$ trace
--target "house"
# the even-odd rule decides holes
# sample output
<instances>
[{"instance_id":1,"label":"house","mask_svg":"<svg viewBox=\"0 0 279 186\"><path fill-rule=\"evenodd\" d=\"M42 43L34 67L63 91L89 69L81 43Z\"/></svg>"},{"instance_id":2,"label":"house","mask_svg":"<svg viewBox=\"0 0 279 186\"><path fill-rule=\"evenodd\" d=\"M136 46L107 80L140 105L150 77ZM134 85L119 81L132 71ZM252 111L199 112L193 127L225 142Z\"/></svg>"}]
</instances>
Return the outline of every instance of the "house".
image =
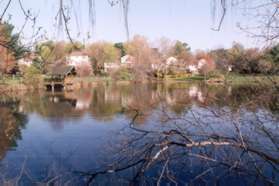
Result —
<instances>
[{"instance_id":1,"label":"house","mask_svg":"<svg viewBox=\"0 0 279 186\"><path fill-rule=\"evenodd\" d=\"M126 56L121 57L121 65L133 65L135 62L135 58L133 56L129 55L124 55Z\"/></svg>"},{"instance_id":2,"label":"house","mask_svg":"<svg viewBox=\"0 0 279 186\"><path fill-rule=\"evenodd\" d=\"M30 67L32 65L33 61L32 59L26 58L22 58L18 60L17 63L19 66L25 66Z\"/></svg>"},{"instance_id":3,"label":"house","mask_svg":"<svg viewBox=\"0 0 279 186\"><path fill-rule=\"evenodd\" d=\"M91 67L91 63L90 58L85 52L75 51L76 52L72 52L69 56L66 57L66 64L70 66L78 67L84 65L90 65Z\"/></svg>"},{"instance_id":4,"label":"house","mask_svg":"<svg viewBox=\"0 0 279 186\"><path fill-rule=\"evenodd\" d=\"M204 67L205 66L209 64L213 65L214 63L213 61L202 58L203 59L197 60L199 61L195 64L192 64L188 66L187 65L187 69L186 67L187 71L193 74L199 74L199 73ZM209 68L208 65L207 67Z\"/></svg>"},{"instance_id":5,"label":"house","mask_svg":"<svg viewBox=\"0 0 279 186\"><path fill-rule=\"evenodd\" d=\"M207 60L205 59L200 59L198 62L197 67L199 70L203 68L203 65L204 67L207 63Z\"/></svg>"},{"instance_id":6,"label":"house","mask_svg":"<svg viewBox=\"0 0 279 186\"><path fill-rule=\"evenodd\" d=\"M190 65L187 67L187 71L193 74L198 74L199 72L199 70L197 66L195 65Z\"/></svg>"},{"instance_id":7,"label":"house","mask_svg":"<svg viewBox=\"0 0 279 186\"><path fill-rule=\"evenodd\" d=\"M168 66L177 64L178 60L177 58L173 57L169 57L168 59L167 57L166 64Z\"/></svg>"},{"instance_id":8,"label":"house","mask_svg":"<svg viewBox=\"0 0 279 186\"><path fill-rule=\"evenodd\" d=\"M119 63L111 62L113 63L104 63L104 70L105 72L109 72L117 70L121 67Z\"/></svg>"},{"instance_id":9,"label":"house","mask_svg":"<svg viewBox=\"0 0 279 186\"><path fill-rule=\"evenodd\" d=\"M33 61L35 58L36 57L34 53L30 53L21 58L17 60L17 64L20 66L25 66L30 67L33 63Z\"/></svg>"}]
</instances>

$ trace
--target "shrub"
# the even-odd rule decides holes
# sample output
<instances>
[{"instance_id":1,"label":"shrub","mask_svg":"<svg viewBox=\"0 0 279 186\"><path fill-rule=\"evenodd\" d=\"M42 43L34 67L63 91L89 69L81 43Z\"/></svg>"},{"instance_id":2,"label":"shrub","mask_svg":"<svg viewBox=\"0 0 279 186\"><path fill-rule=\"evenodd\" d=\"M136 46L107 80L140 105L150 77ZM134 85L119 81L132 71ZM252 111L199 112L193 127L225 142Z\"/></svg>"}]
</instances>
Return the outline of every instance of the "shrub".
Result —
<instances>
[{"instance_id":1,"label":"shrub","mask_svg":"<svg viewBox=\"0 0 279 186\"><path fill-rule=\"evenodd\" d=\"M262 60L262 56L259 50L257 49L249 49L245 51L244 51L237 57L232 60L234 60L233 65L233 70L236 72L244 74L260 73L260 71L258 67L258 63L261 58Z\"/></svg>"},{"instance_id":2,"label":"shrub","mask_svg":"<svg viewBox=\"0 0 279 186\"><path fill-rule=\"evenodd\" d=\"M25 69L23 76L23 80L26 85L32 85L34 87L39 86L42 80L41 78L41 74L40 70L35 67L36 66L31 65L31 66Z\"/></svg>"},{"instance_id":3,"label":"shrub","mask_svg":"<svg viewBox=\"0 0 279 186\"><path fill-rule=\"evenodd\" d=\"M271 72L273 68L273 66L272 62L266 59L260 59L257 64L257 66L259 73L267 74L271 73Z\"/></svg>"},{"instance_id":4,"label":"shrub","mask_svg":"<svg viewBox=\"0 0 279 186\"><path fill-rule=\"evenodd\" d=\"M270 59L271 59L271 61L275 64L279 64L279 45L275 45L275 46L267 50L266 49L265 56Z\"/></svg>"},{"instance_id":5,"label":"shrub","mask_svg":"<svg viewBox=\"0 0 279 186\"><path fill-rule=\"evenodd\" d=\"M133 74L126 68L122 68L112 73L112 78L115 80L133 80L134 78Z\"/></svg>"}]
</instances>

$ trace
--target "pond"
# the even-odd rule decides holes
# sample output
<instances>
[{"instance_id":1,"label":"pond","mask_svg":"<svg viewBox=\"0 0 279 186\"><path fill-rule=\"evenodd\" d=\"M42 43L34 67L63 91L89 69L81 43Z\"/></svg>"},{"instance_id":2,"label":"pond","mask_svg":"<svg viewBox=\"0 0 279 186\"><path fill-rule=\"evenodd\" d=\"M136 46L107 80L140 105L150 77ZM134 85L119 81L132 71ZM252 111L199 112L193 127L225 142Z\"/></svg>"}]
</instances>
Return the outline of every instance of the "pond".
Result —
<instances>
[{"instance_id":1,"label":"pond","mask_svg":"<svg viewBox=\"0 0 279 186\"><path fill-rule=\"evenodd\" d=\"M275 87L253 86L209 86L201 84L183 83L155 83L151 84L123 84L95 85L90 88L78 91L54 93L43 92L32 92L12 94L1 94L0 101L0 185L135 185L274 185L279 185L279 96L278 91Z\"/></svg>"}]
</instances>

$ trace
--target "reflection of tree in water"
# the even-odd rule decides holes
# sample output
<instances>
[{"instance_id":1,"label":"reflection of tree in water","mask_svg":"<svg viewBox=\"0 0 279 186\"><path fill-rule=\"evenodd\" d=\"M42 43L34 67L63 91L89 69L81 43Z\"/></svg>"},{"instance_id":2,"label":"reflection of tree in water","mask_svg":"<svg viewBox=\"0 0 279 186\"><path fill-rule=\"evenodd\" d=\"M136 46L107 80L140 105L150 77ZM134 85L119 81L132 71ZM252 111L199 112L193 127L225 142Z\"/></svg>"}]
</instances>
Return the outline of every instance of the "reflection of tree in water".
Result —
<instances>
[{"instance_id":1,"label":"reflection of tree in water","mask_svg":"<svg viewBox=\"0 0 279 186\"><path fill-rule=\"evenodd\" d=\"M235 87L231 87L227 88L229 89L226 94L224 92L220 91L216 93L216 97L219 99L213 100L211 101L210 105L217 105L223 107L228 107L232 109L232 110L236 110L240 108L244 108L247 110L252 111L256 111L259 109L261 109L269 111L274 114L278 114L279 108L279 97L278 90L275 89L271 87L265 86L236 86Z\"/></svg>"},{"instance_id":2,"label":"reflection of tree in water","mask_svg":"<svg viewBox=\"0 0 279 186\"><path fill-rule=\"evenodd\" d=\"M140 124L144 124L148 118L152 115L157 108L164 97L165 95L164 86L159 84L147 84L140 86L139 87L136 83L131 89L131 91L125 105L125 113L124 113L128 119L132 119L134 116L133 110L140 110L142 114L138 115L138 116L135 121L135 123Z\"/></svg>"},{"instance_id":3,"label":"reflection of tree in water","mask_svg":"<svg viewBox=\"0 0 279 186\"><path fill-rule=\"evenodd\" d=\"M94 118L98 120L113 120L115 116L123 114L131 119L134 115L129 111L136 109L145 113L137 118L137 123L144 123L150 115L151 115L163 105L166 110L180 115L195 106L200 107L213 107L217 108L229 107L232 111L244 106L248 110L258 109L260 108L274 112L278 111L278 94L274 93L274 90L266 87L254 86L246 86L226 87L218 86L214 87L204 85L179 83L167 84L160 83L156 84L141 84L119 85L98 85L92 89L53 95L43 94L33 94L22 97L22 104L26 112L35 112L44 117L49 119L60 120L78 119L84 116L87 112Z\"/></svg>"},{"instance_id":4,"label":"reflection of tree in water","mask_svg":"<svg viewBox=\"0 0 279 186\"><path fill-rule=\"evenodd\" d=\"M12 147L16 147L17 145L17 140L21 139L21 129L25 127L25 125L27 122L27 116L19 112L19 102L17 101L13 101L5 100L3 103L1 99L0 108L0 159L4 158L6 152Z\"/></svg>"},{"instance_id":5,"label":"reflection of tree in water","mask_svg":"<svg viewBox=\"0 0 279 186\"><path fill-rule=\"evenodd\" d=\"M121 92L118 87L109 87L101 85L100 85L96 88L94 88L93 92L93 96L90 108L90 112L93 117L98 120L112 120L115 115L122 112L121 97Z\"/></svg>"}]
</instances>

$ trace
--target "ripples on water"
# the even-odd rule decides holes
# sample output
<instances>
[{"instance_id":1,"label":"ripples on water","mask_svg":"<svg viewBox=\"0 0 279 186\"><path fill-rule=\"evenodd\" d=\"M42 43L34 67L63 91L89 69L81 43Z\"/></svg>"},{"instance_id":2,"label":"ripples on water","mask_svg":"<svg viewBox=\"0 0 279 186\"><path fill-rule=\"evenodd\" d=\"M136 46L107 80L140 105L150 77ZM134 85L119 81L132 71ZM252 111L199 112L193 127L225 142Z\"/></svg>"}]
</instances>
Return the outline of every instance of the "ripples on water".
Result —
<instances>
[{"instance_id":1,"label":"ripples on water","mask_svg":"<svg viewBox=\"0 0 279 186\"><path fill-rule=\"evenodd\" d=\"M279 158L279 96L277 91L271 88L255 86L221 87L209 87L201 85L180 83L172 84L99 85L86 90L53 94L45 92L0 95L0 184L25 185L51 184L56 185L130 185L167 185L182 185L186 183L194 185L258 185L279 184L278 162Z\"/></svg>"}]
</instances>

